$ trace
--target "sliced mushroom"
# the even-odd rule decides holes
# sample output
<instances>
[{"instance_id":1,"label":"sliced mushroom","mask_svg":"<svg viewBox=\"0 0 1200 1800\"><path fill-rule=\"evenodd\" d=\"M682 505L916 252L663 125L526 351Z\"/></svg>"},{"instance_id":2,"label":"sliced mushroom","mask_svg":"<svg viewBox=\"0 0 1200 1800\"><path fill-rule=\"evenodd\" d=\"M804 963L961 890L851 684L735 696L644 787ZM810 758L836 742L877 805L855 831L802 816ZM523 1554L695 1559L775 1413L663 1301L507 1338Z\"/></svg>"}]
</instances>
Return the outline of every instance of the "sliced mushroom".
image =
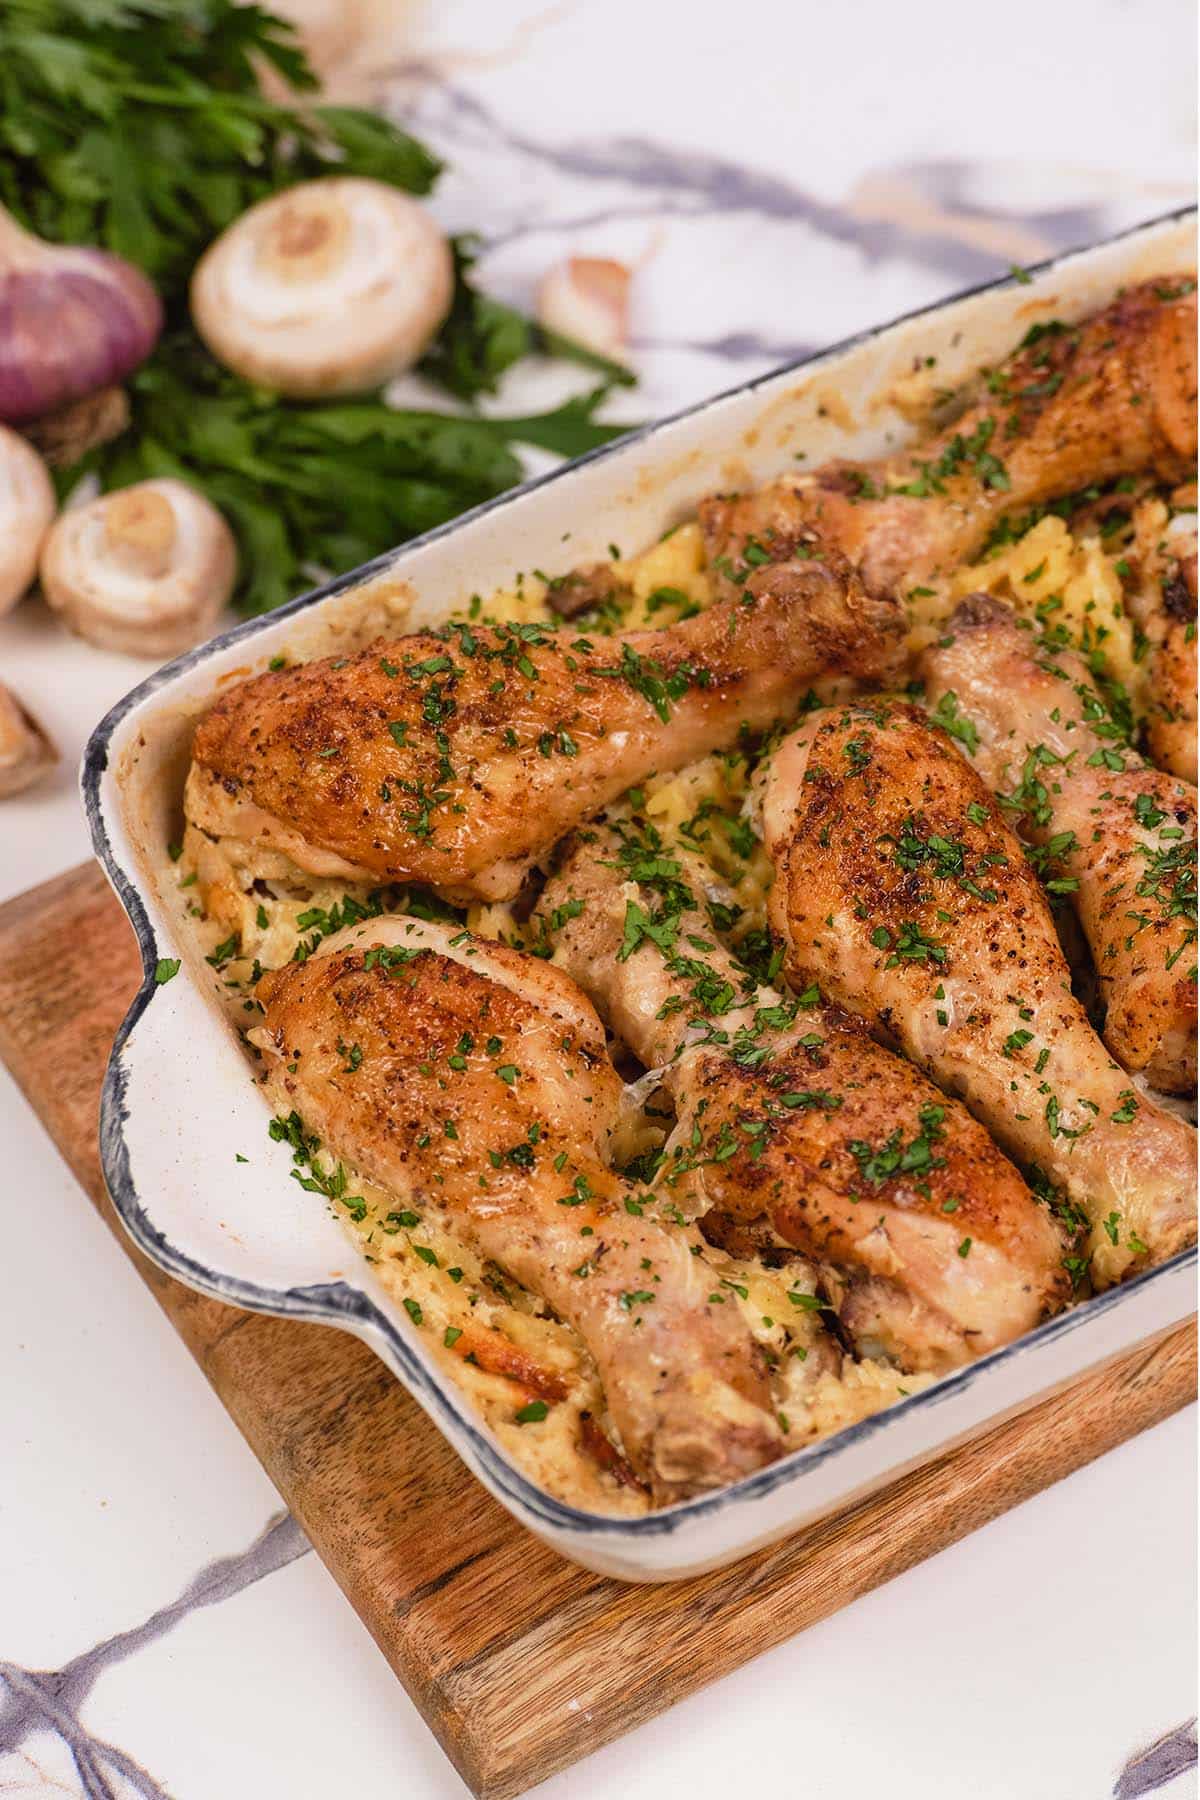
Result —
<instances>
[{"instance_id":1,"label":"sliced mushroom","mask_svg":"<svg viewBox=\"0 0 1200 1800\"><path fill-rule=\"evenodd\" d=\"M18 433L0 425L0 615L9 611L27 591L37 570L39 552L57 507L53 485L42 458Z\"/></svg>"},{"instance_id":2,"label":"sliced mushroom","mask_svg":"<svg viewBox=\"0 0 1200 1800\"><path fill-rule=\"evenodd\" d=\"M13 693L0 682L0 799L11 797L32 785L58 761L58 753L46 733Z\"/></svg>"},{"instance_id":3,"label":"sliced mushroom","mask_svg":"<svg viewBox=\"0 0 1200 1800\"><path fill-rule=\"evenodd\" d=\"M40 570L43 595L73 631L93 644L135 655L164 657L180 652L210 635L232 592L238 566L233 536L221 515L204 496L181 481L165 477L137 484L62 513L45 541Z\"/></svg>"},{"instance_id":4,"label":"sliced mushroom","mask_svg":"<svg viewBox=\"0 0 1200 1800\"><path fill-rule=\"evenodd\" d=\"M428 214L409 196L381 182L353 177L333 177L296 186L250 209L217 239L198 264L190 288L193 321L214 357L246 379L293 397L313 397L367 391L381 386L410 367L421 355L448 313L453 293L453 262L447 242Z\"/></svg>"}]
</instances>

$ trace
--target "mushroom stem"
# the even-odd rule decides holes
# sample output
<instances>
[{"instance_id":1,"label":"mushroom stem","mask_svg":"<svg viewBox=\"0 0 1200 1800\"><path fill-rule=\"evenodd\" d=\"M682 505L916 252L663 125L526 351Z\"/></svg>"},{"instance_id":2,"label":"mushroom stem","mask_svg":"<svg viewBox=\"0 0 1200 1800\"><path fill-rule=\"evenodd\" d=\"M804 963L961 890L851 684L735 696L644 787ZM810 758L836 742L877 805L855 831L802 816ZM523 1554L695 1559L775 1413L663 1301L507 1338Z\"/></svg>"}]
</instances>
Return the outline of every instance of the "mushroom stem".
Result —
<instances>
[{"instance_id":1,"label":"mushroom stem","mask_svg":"<svg viewBox=\"0 0 1200 1800\"><path fill-rule=\"evenodd\" d=\"M335 270L346 253L352 227L347 210L333 194L325 195L320 190L321 183L316 189L285 196L285 202L269 222L256 253L256 264L261 272L291 283L320 279Z\"/></svg>"},{"instance_id":2,"label":"mushroom stem","mask_svg":"<svg viewBox=\"0 0 1200 1800\"><path fill-rule=\"evenodd\" d=\"M129 573L151 579L162 577L169 567L176 538L175 516L169 501L158 491L143 486L119 491L109 503L104 518L105 543L114 565Z\"/></svg>"}]
</instances>

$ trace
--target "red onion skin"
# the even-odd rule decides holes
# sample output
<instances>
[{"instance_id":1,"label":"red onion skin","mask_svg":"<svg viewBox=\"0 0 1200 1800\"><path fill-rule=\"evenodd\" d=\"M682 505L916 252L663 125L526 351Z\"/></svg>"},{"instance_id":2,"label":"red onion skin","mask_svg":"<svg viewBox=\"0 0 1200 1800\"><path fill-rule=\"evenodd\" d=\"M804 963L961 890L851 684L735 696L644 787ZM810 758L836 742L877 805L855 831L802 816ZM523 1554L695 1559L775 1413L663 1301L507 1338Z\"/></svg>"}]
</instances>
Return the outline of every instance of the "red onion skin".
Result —
<instances>
[{"instance_id":1,"label":"red onion skin","mask_svg":"<svg viewBox=\"0 0 1200 1800\"><path fill-rule=\"evenodd\" d=\"M151 353L162 330L162 305L150 281L126 260L101 250L72 248L58 267L19 266L0 273L0 421L17 425L57 410L101 388L119 383Z\"/></svg>"}]
</instances>

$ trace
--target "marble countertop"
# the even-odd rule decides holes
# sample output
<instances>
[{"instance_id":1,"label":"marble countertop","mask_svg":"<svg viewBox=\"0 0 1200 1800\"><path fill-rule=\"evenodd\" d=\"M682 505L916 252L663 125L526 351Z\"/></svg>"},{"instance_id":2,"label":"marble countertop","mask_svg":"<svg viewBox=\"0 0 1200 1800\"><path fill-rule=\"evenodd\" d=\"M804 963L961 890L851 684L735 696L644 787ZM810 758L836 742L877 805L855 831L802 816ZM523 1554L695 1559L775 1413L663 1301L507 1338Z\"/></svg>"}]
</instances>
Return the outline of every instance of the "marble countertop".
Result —
<instances>
[{"instance_id":1,"label":"marble countertop","mask_svg":"<svg viewBox=\"0 0 1200 1800\"><path fill-rule=\"evenodd\" d=\"M525 305L546 266L569 252L617 256L635 265L634 350L641 381L625 416L662 412L911 307L1190 200L1194 173L1194 90L1185 0L1159 0L1151 30L1128 0L1049 6L1011 0L1000 20L931 0L904 8L680 7L637 0L548 5L460 0L423 11L387 7L386 103L450 164L435 206L447 227L481 232L483 282ZM115 1800L373 1800L462 1796L461 1784L201 1376L1 1071L0 1126L7 1180L1 1240L6 1282L0 1339L0 1794ZM819 1800L970 1794L974 1800L1066 1800L1195 1795L1194 1409L1188 1410L546 1785L547 1800L603 1793L716 1797L736 1781ZM0 672L43 717L64 755L52 782L6 805L0 823L0 899L47 878L88 853L72 772L88 728L148 667L68 640L35 602L0 623ZM504 401L537 403L536 375Z\"/></svg>"}]
</instances>

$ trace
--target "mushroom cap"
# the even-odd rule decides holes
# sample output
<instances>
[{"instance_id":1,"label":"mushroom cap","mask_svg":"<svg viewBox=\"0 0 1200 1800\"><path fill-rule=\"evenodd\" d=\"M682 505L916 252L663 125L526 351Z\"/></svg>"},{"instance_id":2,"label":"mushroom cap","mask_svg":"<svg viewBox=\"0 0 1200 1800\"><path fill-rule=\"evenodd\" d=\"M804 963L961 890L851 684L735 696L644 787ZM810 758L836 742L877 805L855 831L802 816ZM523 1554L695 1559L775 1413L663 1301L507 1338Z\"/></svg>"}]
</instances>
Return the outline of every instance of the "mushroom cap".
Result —
<instances>
[{"instance_id":1,"label":"mushroom cap","mask_svg":"<svg viewBox=\"0 0 1200 1800\"><path fill-rule=\"evenodd\" d=\"M315 397L367 391L381 386L416 362L445 318L453 297L454 269L449 245L430 217L412 198L382 182L356 177L329 177L293 187L249 209L210 245L194 271L190 297L194 325L215 358L244 378L292 397Z\"/></svg>"},{"instance_id":2,"label":"mushroom cap","mask_svg":"<svg viewBox=\"0 0 1200 1800\"><path fill-rule=\"evenodd\" d=\"M232 592L238 569L234 538L220 512L200 493L181 481L163 477L124 488L62 513L45 540L39 573L45 598L73 631L93 644L135 655L163 657L181 652L209 635Z\"/></svg>"},{"instance_id":3,"label":"mushroom cap","mask_svg":"<svg viewBox=\"0 0 1200 1800\"><path fill-rule=\"evenodd\" d=\"M56 511L56 499L52 480L40 455L21 435L0 425L0 615L9 611L24 595L34 578L43 541Z\"/></svg>"}]
</instances>

